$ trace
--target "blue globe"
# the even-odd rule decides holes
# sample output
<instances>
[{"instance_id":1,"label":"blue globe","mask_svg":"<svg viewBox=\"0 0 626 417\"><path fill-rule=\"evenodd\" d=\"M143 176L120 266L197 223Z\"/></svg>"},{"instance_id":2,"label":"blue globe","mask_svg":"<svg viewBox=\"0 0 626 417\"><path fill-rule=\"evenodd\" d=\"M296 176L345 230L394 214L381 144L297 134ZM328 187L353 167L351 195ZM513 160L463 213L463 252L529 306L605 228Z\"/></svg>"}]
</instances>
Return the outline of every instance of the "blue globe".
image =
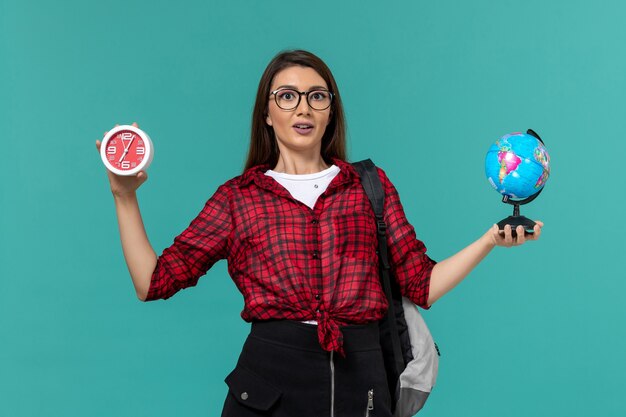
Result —
<instances>
[{"instance_id":1,"label":"blue globe","mask_svg":"<svg viewBox=\"0 0 626 417\"><path fill-rule=\"evenodd\" d=\"M550 157L544 145L536 138L530 134L517 132L505 135L499 139L492 145L487 153L485 161L485 170L488 181L500 194L516 199L524 199L540 191L548 179L550 172Z\"/></svg>"}]
</instances>

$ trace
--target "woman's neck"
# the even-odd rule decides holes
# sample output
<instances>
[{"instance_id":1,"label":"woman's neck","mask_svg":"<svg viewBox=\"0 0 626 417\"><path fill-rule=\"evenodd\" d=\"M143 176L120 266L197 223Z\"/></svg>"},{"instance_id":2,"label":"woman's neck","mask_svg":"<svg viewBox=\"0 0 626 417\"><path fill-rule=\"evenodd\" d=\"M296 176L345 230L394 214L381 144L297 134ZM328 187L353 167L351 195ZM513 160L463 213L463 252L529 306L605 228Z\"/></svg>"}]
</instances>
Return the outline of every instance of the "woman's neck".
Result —
<instances>
[{"instance_id":1,"label":"woman's neck","mask_svg":"<svg viewBox=\"0 0 626 417\"><path fill-rule=\"evenodd\" d=\"M320 172L330 167L319 154L309 157L302 155L286 155L280 154L277 164L273 169L273 171L282 173L299 175L302 174L310 174Z\"/></svg>"}]
</instances>

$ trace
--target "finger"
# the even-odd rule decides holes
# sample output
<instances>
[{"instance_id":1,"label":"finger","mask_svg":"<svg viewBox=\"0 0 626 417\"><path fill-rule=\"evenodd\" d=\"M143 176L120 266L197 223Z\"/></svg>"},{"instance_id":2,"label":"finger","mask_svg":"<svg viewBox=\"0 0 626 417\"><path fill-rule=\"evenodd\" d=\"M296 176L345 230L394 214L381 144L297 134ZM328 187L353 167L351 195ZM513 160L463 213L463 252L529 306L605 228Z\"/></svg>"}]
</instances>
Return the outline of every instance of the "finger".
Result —
<instances>
[{"instance_id":1,"label":"finger","mask_svg":"<svg viewBox=\"0 0 626 417\"><path fill-rule=\"evenodd\" d=\"M147 172L143 171L140 171L137 175L137 179L141 181L139 182L141 183L145 182L148 178Z\"/></svg>"},{"instance_id":2,"label":"finger","mask_svg":"<svg viewBox=\"0 0 626 417\"><path fill-rule=\"evenodd\" d=\"M536 224L533 229L534 230L533 239L533 240L537 240L540 237L542 228L539 224Z\"/></svg>"},{"instance_id":3,"label":"finger","mask_svg":"<svg viewBox=\"0 0 626 417\"><path fill-rule=\"evenodd\" d=\"M95 142L97 150L100 151L101 143L101 141L100 140L96 140Z\"/></svg>"},{"instance_id":4,"label":"finger","mask_svg":"<svg viewBox=\"0 0 626 417\"><path fill-rule=\"evenodd\" d=\"M536 220L535 222L541 229L544 225L544 223L542 221Z\"/></svg>"},{"instance_id":5,"label":"finger","mask_svg":"<svg viewBox=\"0 0 626 417\"><path fill-rule=\"evenodd\" d=\"M504 228L504 242L507 246L511 246L513 243L512 230L511 226L507 224Z\"/></svg>"},{"instance_id":6,"label":"finger","mask_svg":"<svg viewBox=\"0 0 626 417\"><path fill-rule=\"evenodd\" d=\"M132 125L132 126L137 127L138 127L138 126L137 122L133 122Z\"/></svg>"},{"instance_id":7,"label":"finger","mask_svg":"<svg viewBox=\"0 0 626 417\"><path fill-rule=\"evenodd\" d=\"M119 124L115 124L115 127L121 126Z\"/></svg>"},{"instance_id":8,"label":"finger","mask_svg":"<svg viewBox=\"0 0 626 417\"><path fill-rule=\"evenodd\" d=\"M510 226L506 225L501 230L499 226L497 226L497 232L498 244L502 246L506 246L507 245L506 238L507 230L510 230ZM509 229L506 228L508 227Z\"/></svg>"},{"instance_id":9,"label":"finger","mask_svg":"<svg viewBox=\"0 0 626 417\"><path fill-rule=\"evenodd\" d=\"M521 245L526 242L525 230L523 226L519 225L516 229L517 239L516 244Z\"/></svg>"}]
</instances>

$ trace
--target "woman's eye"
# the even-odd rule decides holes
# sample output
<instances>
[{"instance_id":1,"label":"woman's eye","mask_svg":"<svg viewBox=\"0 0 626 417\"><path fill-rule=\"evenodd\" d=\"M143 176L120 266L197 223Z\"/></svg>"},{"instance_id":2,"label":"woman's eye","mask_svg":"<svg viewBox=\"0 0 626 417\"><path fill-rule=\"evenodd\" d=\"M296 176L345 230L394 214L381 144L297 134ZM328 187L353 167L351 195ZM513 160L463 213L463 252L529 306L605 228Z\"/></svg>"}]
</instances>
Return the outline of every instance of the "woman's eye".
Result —
<instances>
[{"instance_id":1,"label":"woman's eye","mask_svg":"<svg viewBox=\"0 0 626 417\"><path fill-rule=\"evenodd\" d=\"M326 99L328 95L326 92L320 91L314 91L310 93L309 92L310 97L314 100L317 101L321 101Z\"/></svg>"},{"instance_id":2,"label":"woman's eye","mask_svg":"<svg viewBox=\"0 0 626 417\"><path fill-rule=\"evenodd\" d=\"M295 94L291 91L284 91L279 93L279 99L289 101L294 99L295 98Z\"/></svg>"}]
</instances>

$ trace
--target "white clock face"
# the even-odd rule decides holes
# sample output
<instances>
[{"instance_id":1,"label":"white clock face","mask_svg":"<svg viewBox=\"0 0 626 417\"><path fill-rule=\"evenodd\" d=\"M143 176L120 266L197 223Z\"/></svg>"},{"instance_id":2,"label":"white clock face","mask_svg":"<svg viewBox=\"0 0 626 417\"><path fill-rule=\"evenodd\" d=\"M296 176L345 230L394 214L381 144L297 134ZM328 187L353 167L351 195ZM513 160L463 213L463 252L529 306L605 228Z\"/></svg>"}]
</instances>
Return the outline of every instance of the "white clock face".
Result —
<instances>
[{"instance_id":1,"label":"white clock face","mask_svg":"<svg viewBox=\"0 0 626 417\"><path fill-rule=\"evenodd\" d=\"M115 128L107 133L102 142L100 150L102 160L106 167L112 172L118 175L129 176L134 175L143 170L147 170L153 158L154 149L151 141L147 134L134 126L123 125Z\"/></svg>"}]
</instances>

